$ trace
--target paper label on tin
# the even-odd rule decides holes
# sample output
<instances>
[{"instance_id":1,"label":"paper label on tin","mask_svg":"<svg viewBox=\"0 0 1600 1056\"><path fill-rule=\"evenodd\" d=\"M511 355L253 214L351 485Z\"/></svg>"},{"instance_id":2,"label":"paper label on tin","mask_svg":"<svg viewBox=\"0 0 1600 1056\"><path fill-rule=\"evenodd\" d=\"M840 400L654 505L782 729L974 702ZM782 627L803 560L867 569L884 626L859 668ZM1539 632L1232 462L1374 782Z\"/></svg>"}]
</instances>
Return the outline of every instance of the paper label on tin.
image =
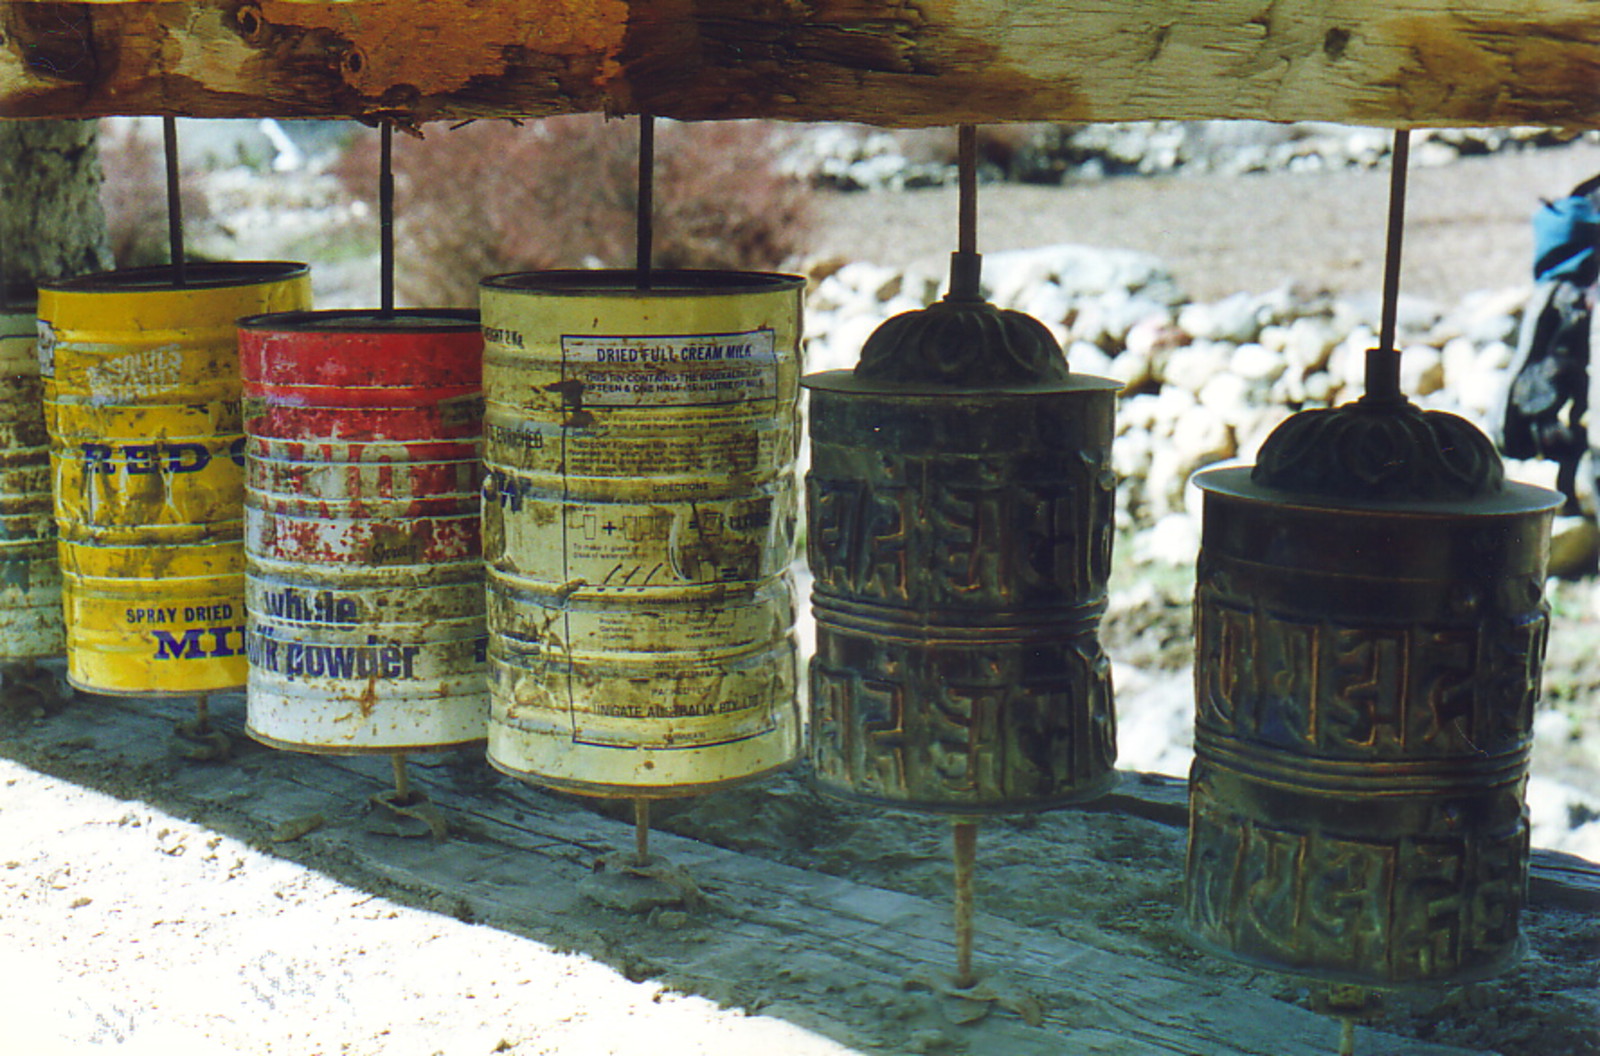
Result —
<instances>
[{"instance_id":1,"label":"paper label on tin","mask_svg":"<svg viewBox=\"0 0 1600 1056\"><path fill-rule=\"evenodd\" d=\"M579 383L582 405L596 407L702 406L775 399L778 391L777 355L774 330L763 329L727 334L593 336L563 335L561 342L564 384Z\"/></svg>"},{"instance_id":2,"label":"paper label on tin","mask_svg":"<svg viewBox=\"0 0 1600 1056\"><path fill-rule=\"evenodd\" d=\"M37 321L37 334L36 347L39 364L39 371L42 377L53 378L55 374L55 356L56 336L52 326L48 321L41 319Z\"/></svg>"}]
</instances>

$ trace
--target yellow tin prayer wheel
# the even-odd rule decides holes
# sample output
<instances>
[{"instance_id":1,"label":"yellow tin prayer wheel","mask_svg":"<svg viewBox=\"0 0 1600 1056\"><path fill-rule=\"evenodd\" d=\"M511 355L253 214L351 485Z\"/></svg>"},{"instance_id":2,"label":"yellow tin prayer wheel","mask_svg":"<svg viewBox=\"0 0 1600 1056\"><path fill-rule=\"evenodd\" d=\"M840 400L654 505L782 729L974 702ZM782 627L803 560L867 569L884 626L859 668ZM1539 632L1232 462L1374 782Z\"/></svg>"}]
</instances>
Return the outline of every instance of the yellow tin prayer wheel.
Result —
<instances>
[{"instance_id":1,"label":"yellow tin prayer wheel","mask_svg":"<svg viewBox=\"0 0 1600 1056\"><path fill-rule=\"evenodd\" d=\"M756 777L792 763L799 749L793 590L789 569L794 556L801 278L763 273L655 271L643 290L635 272L573 271L496 276L482 283L485 413L484 557L487 563L491 712L488 753L491 764L519 778L592 795L643 798L692 794Z\"/></svg>"},{"instance_id":2,"label":"yellow tin prayer wheel","mask_svg":"<svg viewBox=\"0 0 1600 1056\"><path fill-rule=\"evenodd\" d=\"M42 411L42 388L35 345L36 327L35 309L30 305L7 306L0 315L0 664L21 663L62 654L65 645L61 608L61 586L50 485L49 444Z\"/></svg>"},{"instance_id":3,"label":"yellow tin prayer wheel","mask_svg":"<svg viewBox=\"0 0 1600 1056\"><path fill-rule=\"evenodd\" d=\"M116 694L194 695L244 685L243 428L235 320L245 316L310 307L308 267L286 262L190 264L180 286L167 266L110 272L41 285L39 294L40 356L60 543L69 681L83 690Z\"/></svg>"}]
</instances>

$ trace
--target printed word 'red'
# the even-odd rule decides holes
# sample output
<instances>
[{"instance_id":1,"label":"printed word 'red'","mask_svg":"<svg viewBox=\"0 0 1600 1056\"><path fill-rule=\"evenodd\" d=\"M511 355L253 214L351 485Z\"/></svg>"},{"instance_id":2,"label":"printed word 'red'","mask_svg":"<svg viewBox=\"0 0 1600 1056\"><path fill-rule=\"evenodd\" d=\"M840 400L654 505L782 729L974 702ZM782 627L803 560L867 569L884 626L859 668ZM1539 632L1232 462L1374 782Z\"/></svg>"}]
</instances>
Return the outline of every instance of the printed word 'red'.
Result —
<instances>
[{"instance_id":1,"label":"printed word 'red'","mask_svg":"<svg viewBox=\"0 0 1600 1056\"><path fill-rule=\"evenodd\" d=\"M223 452L214 451L204 443L195 442L118 444L84 443L80 445L85 473L113 474L120 469L131 475L166 473L182 474L201 471ZM228 446L227 455L237 465L244 466L244 440L241 436Z\"/></svg>"}]
</instances>

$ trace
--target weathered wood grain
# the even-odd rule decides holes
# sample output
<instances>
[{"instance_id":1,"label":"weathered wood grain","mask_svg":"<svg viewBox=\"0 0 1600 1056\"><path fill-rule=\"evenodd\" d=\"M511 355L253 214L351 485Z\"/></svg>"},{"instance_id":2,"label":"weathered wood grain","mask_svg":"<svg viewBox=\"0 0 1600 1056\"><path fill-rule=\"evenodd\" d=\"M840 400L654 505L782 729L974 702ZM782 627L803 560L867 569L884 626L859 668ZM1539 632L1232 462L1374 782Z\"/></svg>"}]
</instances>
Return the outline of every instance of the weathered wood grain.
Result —
<instances>
[{"instance_id":1,"label":"weathered wood grain","mask_svg":"<svg viewBox=\"0 0 1600 1056\"><path fill-rule=\"evenodd\" d=\"M1600 126L1600 0L946 0L134 0L66 3L55 0L0 0L0 117L166 114L224 117L340 116L411 123L472 117L645 112L686 119L761 117L798 120L849 120L904 127L963 122L1237 118L1404 126L1495 125Z\"/></svg>"},{"instance_id":2,"label":"weathered wood grain","mask_svg":"<svg viewBox=\"0 0 1600 1056\"><path fill-rule=\"evenodd\" d=\"M318 757L265 750L244 739L241 699L230 693L213 700L213 718L239 745L230 762L173 766L172 723L193 714L190 702L98 697L0 739L0 754L191 817L385 894L600 957L634 978L653 978L726 1004L756 1007L864 1050L906 1052L908 1004L931 1001L915 980L937 979L954 960L948 905L658 832L652 848L689 872L709 898L674 927L659 926L648 912L618 908L600 933L583 907L597 858L633 844L631 827L448 756L412 763L413 783L449 815L456 833L445 845L372 833L360 818L367 796L389 787L389 763L384 757ZM1331 1019L1224 982L979 913L980 967L998 989L1038 999L1043 1019L1034 1027L1000 1009L959 1029L969 1052L1027 1056L1085 1053L1209 1056L1322 1056L1333 1051L1339 1027ZM1407 1056L1465 1056L1465 1050L1362 1029L1361 1051ZM272 843L266 834L315 810L328 824L294 842Z\"/></svg>"}]
</instances>

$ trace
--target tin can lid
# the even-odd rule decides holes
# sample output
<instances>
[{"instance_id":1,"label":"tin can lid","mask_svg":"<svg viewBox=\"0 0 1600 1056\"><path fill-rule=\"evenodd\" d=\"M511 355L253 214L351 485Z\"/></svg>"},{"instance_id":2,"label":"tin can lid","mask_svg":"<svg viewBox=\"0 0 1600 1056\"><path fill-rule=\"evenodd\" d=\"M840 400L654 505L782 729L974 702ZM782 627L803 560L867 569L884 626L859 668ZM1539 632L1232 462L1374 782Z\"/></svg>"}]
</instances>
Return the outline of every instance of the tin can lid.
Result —
<instances>
[{"instance_id":1,"label":"tin can lid","mask_svg":"<svg viewBox=\"0 0 1600 1056\"><path fill-rule=\"evenodd\" d=\"M39 282L39 289L66 292L135 292L147 290L203 289L279 282L309 274L309 264L284 261L229 261L225 262L190 262L185 265L185 282L181 287L175 283L171 265L123 269L88 274L72 278Z\"/></svg>"},{"instance_id":2,"label":"tin can lid","mask_svg":"<svg viewBox=\"0 0 1600 1056\"><path fill-rule=\"evenodd\" d=\"M501 274L480 280L481 289L542 296L608 296L650 298L729 296L803 288L806 281L803 276L771 272L721 270L655 269L650 272L648 288L640 286L638 271L630 269L560 269Z\"/></svg>"},{"instance_id":3,"label":"tin can lid","mask_svg":"<svg viewBox=\"0 0 1600 1056\"><path fill-rule=\"evenodd\" d=\"M439 308L394 309L387 313L377 309L349 309L307 310L271 313L244 317L236 323L241 329L289 332L347 333L374 333L428 331L471 331L480 326L479 313L472 309Z\"/></svg>"}]
</instances>

